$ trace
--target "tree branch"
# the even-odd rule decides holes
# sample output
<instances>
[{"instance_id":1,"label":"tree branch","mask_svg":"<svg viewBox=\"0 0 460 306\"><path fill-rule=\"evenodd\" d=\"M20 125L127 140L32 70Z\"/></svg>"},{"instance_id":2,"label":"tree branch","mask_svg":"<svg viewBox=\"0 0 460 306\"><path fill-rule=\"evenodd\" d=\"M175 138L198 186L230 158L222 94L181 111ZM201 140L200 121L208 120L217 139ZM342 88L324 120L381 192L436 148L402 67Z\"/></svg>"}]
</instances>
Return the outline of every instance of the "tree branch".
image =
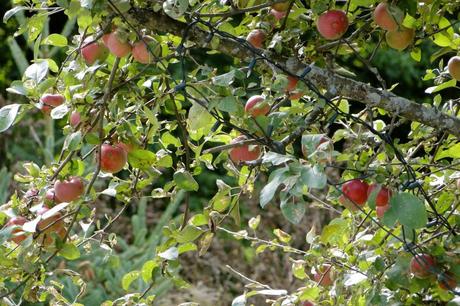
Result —
<instances>
[{"instance_id":1,"label":"tree branch","mask_svg":"<svg viewBox=\"0 0 460 306\"><path fill-rule=\"evenodd\" d=\"M374 107L378 107L385 110L393 115L401 116L412 121L416 121L441 131L460 137L460 119L439 111L435 108L430 108L384 90L376 88L368 84L338 75L325 69L312 65L307 77L308 81L318 88L327 89L332 95L341 96ZM187 28L187 24L173 19L160 12L145 9L131 8L128 18L153 31L169 33L182 37L183 30ZM256 54L251 50L243 46L241 42L225 37L219 36L220 42L215 49L227 55L249 61L257 55L268 58L262 53ZM277 63L277 68L289 74L297 76L307 69L307 65L292 57L288 58L276 55L270 55L271 59ZM210 32L203 29L198 25L194 25L189 31L189 40L201 46L210 48ZM212 35L218 35L215 31Z\"/></svg>"}]
</instances>

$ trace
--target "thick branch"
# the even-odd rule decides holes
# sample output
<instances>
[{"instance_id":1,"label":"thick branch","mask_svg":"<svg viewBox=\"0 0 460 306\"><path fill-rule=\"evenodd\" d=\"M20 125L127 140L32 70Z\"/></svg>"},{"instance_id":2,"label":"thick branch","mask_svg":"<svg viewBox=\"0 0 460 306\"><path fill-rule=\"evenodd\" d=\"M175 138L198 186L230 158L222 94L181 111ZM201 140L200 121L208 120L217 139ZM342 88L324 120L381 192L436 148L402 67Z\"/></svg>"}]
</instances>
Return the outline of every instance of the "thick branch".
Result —
<instances>
[{"instance_id":1,"label":"thick branch","mask_svg":"<svg viewBox=\"0 0 460 306\"><path fill-rule=\"evenodd\" d=\"M460 138L460 119L437 110L422 105L384 90L375 88L368 84L341 76L322 68L312 66L306 77L312 84L319 88L327 89L329 93L363 103L370 106L382 108L393 115L398 115L412 121L416 121L434 128L439 131L445 131ZM170 18L161 12L156 13L150 10L132 8L129 13L131 19L153 31L170 33L181 37L187 24ZM241 45L241 43L225 37L220 37L220 42L216 49L224 54L244 60L249 61L256 55L250 50ZM274 55L269 57L277 63L282 70L294 75L300 75L308 66L294 58L288 58ZM190 40L200 46L209 46L210 37L208 32L196 25L190 29L188 36Z\"/></svg>"}]
</instances>

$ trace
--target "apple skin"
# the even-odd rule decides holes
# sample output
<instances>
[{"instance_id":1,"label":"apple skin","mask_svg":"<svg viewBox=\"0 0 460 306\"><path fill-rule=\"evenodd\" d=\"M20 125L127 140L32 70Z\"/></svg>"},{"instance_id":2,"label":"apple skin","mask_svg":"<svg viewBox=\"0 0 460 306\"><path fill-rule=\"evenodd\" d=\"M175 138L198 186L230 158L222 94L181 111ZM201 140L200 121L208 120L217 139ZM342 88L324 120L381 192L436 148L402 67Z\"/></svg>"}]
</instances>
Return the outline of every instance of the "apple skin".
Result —
<instances>
[{"instance_id":1,"label":"apple skin","mask_svg":"<svg viewBox=\"0 0 460 306\"><path fill-rule=\"evenodd\" d=\"M133 57L137 62L144 64L148 64L152 62L152 57L147 48L147 47L143 41L139 41L135 43L134 43L132 51Z\"/></svg>"},{"instance_id":2,"label":"apple skin","mask_svg":"<svg viewBox=\"0 0 460 306\"><path fill-rule=\"evenodd\" d=\"M13 217L7 222L5 226L8 227L12 226L16 226L16 228L12 230L11 235L12 233L12 237L10 239L19 245L22 241L26 239L28 237L24 234L17 235L22 232L23 232L22 227L27 221L25 217L20 216L16 216L14 217Z\"/></svg>"},{"instance_id":3,"label":"apple skin","mask_svg":"<svg viewBox=\"0 0 460 306\"><path fill-rule=\"evenodd\" d=\"M101 164L101 169L105 172L112 173L116 173L122 170L127 162L127 151L122 147L118 145L103 144L101 148L101 158L100 156Z\"/></svg>"},{"instance_id":4,"label":"apple skin","mask_svg":"<svg viewBox=\"0 0 460 306\"><path fill-rule=\"evenodd\" d=\"M387 32L385 36L388 46L399 51L401 51L407 48L412 42L415 36L415 31L412 29L406 28L402 26L395 31L393 31Z\"/></svg>"},{"instance_id":5,"label":"apple skin","mask_svg":"<svg viewBox=\"0 0 460 306\"><path fill-rule=\"evenodd\" d=\"M43 231L38 237L37 241L47 247L54 243L54 238L52 234L53 232L61 239L65 238L66 233L65 224L63 220L56 221L63 216L58 212L51 216L46 219L39 220L37 227L39 231ZM40 216L46 213L49 209L48 207L44 206L37 211L37 216ZM47 228L50 224L51 226Z\"/></svg>"},{"instance_id":6,"label":"apple skin","mask_svg":"<svg viewBox=\"0 0 460 306\"><path fill-rule=\"evenodd\" d=\"M298 82L298 78L294 77L289 75L287 78L288 79L288 83L285 90L286 90L287 93L289 93L289 99L292 100L296 100L302 97L303 95L303 93L295 90Z\"/></svg>"},{"instance_id":7,"label":"apple skin","mask_svg":"<svg viewBox=\"0 0 460 306\"><path fill-rule=\"evenodd\" d=\"M255 96L250 97L247 101L245 105L245 112L252 117L255 118L259 116L264 116L269 112L270 108L270 106L265 102L265 98L263 96L259 95L255 95Z\"/></svg>"},{"instance_id":8,"label":"apple skin","mask_svg":"<svg viewBox=\"0 0 460 306\"><path fill-rule=\"evenodd\" d=\"M342 185L342 191L345 197L350 200L356 204L360 206L362 206L366 203L367 199L368 184L360 180L356 179L347 182Z\"/></svg>"},{"instance_id":9,"label":"apple skin","mask_svg":"<svg viewBox=\"0 0 460 306\"><path fill-rule=\"evenodd\" d=\"M110 52L111 53L115 56L120 58L128 56L131 53L132 47L129 42L122 38L120 33L117 31L113 31L115 32L110 33L107 39L106 40L106 44Z\"/></svg>"},{"instance_id":10,"label":"apple skin","mask_svg":"<svg viewBox=\"0 0 460 306\"><path fill-rule=\"evenodd\" d=\"M455 56L451 58L450 58L448 62L448 71L452 78L458 80L460 80L460 56Z\"/></svg>"},{"instance_id":11,"label":"apple skin","mask_svg":"<svg viewBox=\"0 0 460 306\"><path fill-rule=\"evenodd\" d=\"M332 285L333 281L333 279L331 273L332 267L328 264L323 264L314 275L314 280L320 285L324 287L326 287Z\"/></svg>"},{"instance_id":12,"label":"apple skin","mask_svg":"<svg viewBox=\"0 0 460 306\"><path fill-rule=\"evenodd\" d=\"M376 206L384 206L388 205L392 192L387 188L383 186L382 186L376 196L375 200ZM368 197L370 196L373 191L380 187L376 184L371 184L368 189Z\"/></svg>"},{"instance_id":13,"label":"apple skin","mask_svg":"<svg viewBox=\"0 0 460 306\"><path fill-rule=\"evenodd\" d=\"M256 146L250 145L254 147L253 148L252 150L249 149L249 145L242 145L244 146L233 147L230 151L230 158L233 162L238 163L242 161L252 161L258 159L260 155L261 151L259 146ZM231 143L237 143L248 139L243 135L240 136L232 140Z\"/></svg>"},{"instance_id":14,"label":"apple skin","mask_svg":"<svg viewBox=\"0 0 460 306\"><path fill-rule=\"evenodd\" d=\"M402 21L399 16L403 16L403 12L399 8L395 6L390 6L387 2L383 2L378 4L374 11L373 15L375 23L381 28L388 31L396 31L399 25ZM392 15L392 11L394 12Z\"/></svg>"},{"instance_id":15,"label":"apple skin","mask_svg":"<svg viewBox=\"0 0 460 306\"><path fill-rule=\"evenodd\" d=\"M79 112L75 111L74 111L70 114L69 119L69 123L74 129L81 121L81 116Z\"/></svg>"},{"instance_id":16,"label":"apple skin","mask_svg":"<svg viewBox=\"0 0 460 306\"><path fill-rule=\"evenodd\" d=\"M87 65L89 66L93 65L96 61L103 62L107 58L109 51L106 46L102 42L98 41L91 41L94 39L90 38L83 43L83 47L81 49L81 54Z\"/></svg>"},{"instance_id":17,"label":"apple skin","mask_svg":"<svg viewBox=\"0 0 460 306\"><path fill-rule=\"evenodd\" d=\"M381 219L382 218L383 218L385 213L390 207L389 203L388 205L382 206L376 206L376 211L377 217Z\"/></svg>"},{"instance_id":18,"label":"apple skin","mask_svg":"<svg viewBox=\"0 0 460 306\"><path fill-rule=\"evenodd\" d=\"M279 12L285 12L289 9L290 3L290 1L285 1L287 2L282 2L276 3L271 5L271 8Z\"/></svg>"},{"instance_id":19,"label":"apple skin","mask_svg":"<svg viewBox=\"0 0 460 306\"><path fill-rule=\"evenodd\" d=\"M325 39L330 40L336 40L343 36L347 30L349 25L348 19L345 12L340 10L331 10L327 11L320 15L317 21L317 30Z\"/></svg>"},{"instance_id":20,"label":"apple skin","mask_svg":"<svg viewBox=\"0 0 460 306\"><path fill-rule=\"evenodd\" d=\"M315 306L315 304L310 301L304 301L302 305L303 306Z\"/></svg>"},{"instance_id":21,"label":"apple skin","mask_svg":"<svg viewBox=\"0 0 460 306\"><path fill-rule=\"evenodd\" d=\"M263 42L265 41L266 37L266 35L264 31L260 29L254 29L256 30L252 30L248 35L246 39L253 47L258 48L262 48L263 46Z\"/></svg>"},{"instance_id":22,"label":"apple skin","mask_svg":"<svg viewBox=\"0 0 460 306\"><path fill-rule=\"evenodd\" d=\"M286 12L282 11L279 11L275 9L271 9L270 12L270 13L275 19L276 20L278 21L282 19L286 16Z\"/></svg>"},{"instance_id":23,"label":"apple skin","mask_svg":"<svg viewBox=\"0 0 460 306\"><path fill-rule=\"evenodd\" d=\"M435 267L436 263L435 258L428 254L417 254L411 259L410 266L410 270L414 275L415 277L420 278L427 278L433 275L433 273L432 269Z\"/></svg>"},{"instance_id":24,"label":"apple skin","mask_svg":"<svg viewBox=\"0 0 460 306\"><path fill-rule=\"evenodd\" d=\"M446 290L454 290L457 286L457 282L453 273L449 272L444 272L439 275L438 276L438 284L441 289Z\"/></svg>"},{"instance_id":25,"label":"apple skin","mask_svg":"<svg viewBox=\"0 0 460 306\"><path fill-rule=\"evenodd\" d=\"M79 177L72 177L68 180L60 181L61 180L56 181L54 185L55 196L59 201L64 202L70 202L75 200L79 198L83 194L84 190L84 185L83 180Z\"/></svg>"},{"instance_id":26,"label":"apple skin","mask_svg":"<svg viewBox=\"0 0 460 306\"><path fill-rule=\"evenodd\" d=\"M40 99L40 100L44 105L56 107L62 105L65 101L65 99L63 95L59 94L44 94Z\"/></svg>"},{"instance_id":27,"label":"apple skin","mask_svg":"<svg viewBox=\"0 0 460 306\"><path fill-rule=\"evenodd\" d=\"M56 197L54 188L51 188L47 190L45 194L45 201L48 205L48 203L55 205L53 204L58 204L62 202Z\"/></svg>"}]
</instances>

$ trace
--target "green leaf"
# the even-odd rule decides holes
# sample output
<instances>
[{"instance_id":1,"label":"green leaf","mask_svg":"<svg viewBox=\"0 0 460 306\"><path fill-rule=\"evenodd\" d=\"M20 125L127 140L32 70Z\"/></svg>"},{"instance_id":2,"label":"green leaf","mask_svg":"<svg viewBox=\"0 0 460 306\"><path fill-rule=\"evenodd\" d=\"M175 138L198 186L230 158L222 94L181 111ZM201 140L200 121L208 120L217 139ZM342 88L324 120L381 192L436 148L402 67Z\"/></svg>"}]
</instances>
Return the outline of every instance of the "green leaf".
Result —
<instances>
[{"instance_id":1,"label":"green leaf","mask_svg":"<svg viewBox=\"0 0 460 306\"><path fill-rule=\"evenodd\" d=\"M3 22L5 23L13 16L20 11L25 10L28 8L24 6L16 6L6 12L3 17Z\"/></svg>"},{"instance_id":2,"label":"green leaf","mask_svg":"<svg viewBox=\"0 0 460 306\"><path fill-rule=\"evenodd\" d=\"M38 84L46 77L49 68L48 61L44 60L41 60L29 66L24 73L24 76L28 79L34 80L36 84Z\"/></svg>"},{"instance_id":3,"label":"green leaf","mask_svg":"<svg viewBox=\"0 0 460 306\"><path fill-rule=\"evenodd\" d=\"M146 170L155 165L155 163L157 160L157 155L152 152L147 150L137 149L139 150L134 150L129 153L128 156L128 161L131 166L135 168L138 168L142 170Z\"/></svg>"},{"instance_id":4,"label":"green leaf","mask_svg":"<svg viewBox=\"0 0 460 306\"><path fill-rule=\"evenodd\" d=\"M189 5L189 1L187 0L166 0L163 4L163 9L166 14L170 17L176 19L180 17L186 12Z\"/></svg>"},{"instance_id":5,"label":"green leaf","mask_svg":"<svg viewBox=\"0 0 460 306\"><path fill-rule=\"evenodd\" d=\"M223 86L229 86L233 83L235 76L235 70L233 70L229 72L212 78L212 82L214 85Z\"/></svg>"},{"instance_id":6,"label":"green leaf","mask_svg":"<svg viewBox=\"0 0 460 306\"><path fill-rule=\"evenodd\" d=\"M58 47L63 47L67 46L68 42L66 37L62 35L58 34L52 34L47 37L40 43L43 45L50 45Z\"/></svg>"},{"instance_id":7,"label":"green leaf","mask_svg":"<svg viewBox=\"0 0 460 306\"><path fill-rule=\"evenodd\" d=\"M348 241L349 223L345 220L340 218L336 218L331 221L328 225L324 227L320 238L321 242L333 245L341 246Z\"/></svg>"},{"instance_id":8,"label":"green leaf","mask_svg":"<svg viewBox=\"0 0 460 306\"><path fill-rule=\"evenodd\" d=\"M169 260L176 260L178 257L179 253L177 248L175 247L171 247L165 251L158 254L158 256L164 259Z\"/></svg>"},{"instance_id":9,"label":"green leaf","mask_svg":"<svg viewBox=\"0 0 460 306\"><path fill-rule=\"evenodd\" d=\"M221 111L228 112L229 114L236 115L242 115L243 113L243 106L237 98L233 96L227 96L220 99L219 97L219 100L217 104L217 109Z\"/></svg>"},{"instance_id":10,"label":"green leaf","mask_svg":"<svg viewBox=\"0 0 460 306\"><path fill-rule=\"evenodd\" d=\"M141 276L141 273L138 271L131 271L123 276L122 281L122 287L124 290L128 290L132 282L137 279Z\"/></svg>"},{"instance_id":11,"label":"green leaf","mask_svg":"<svg viewBox=\"0 0 460 306\"><path fill-rule=\"evenodd\" d=\"M319 189L326 187L327 183L327 177L323 170L319 167L316 165L312 168L308 166L303 166L301 170L300 181L302 183L310 188Z\"/></svg>"},{"instance_id":12,"label":"green leaf","mask_svg":"<svg viewBox=\"0 0 460 306\"><path fill-rule=\"evenodd\" d=\"M295 201L293 196L285 192L281 192L280 197L281 201L280 208L283 214L287 220L295 224L299 224L305 214L306 208L306 204L302 201L298 201L300 200Z\"/></svg>"},{"instance_id":13,"label":"green leaf","mask_svg":"<svg viewBox=\"0 0 460 306\"><path fill-rule=\"evenodd\" d=\"M70 243L65 243L62 248L59 252L58 254L68 260L75 260L79 258L80 258L80 252L79 250L74 244Z\"/></svg>"},{"instance_id":14,"label":"green leaf","mask_svg":"<svg viewBox=\"0 0 460 306\"><path fill-rule=\"evenodd\" d=\"M187 191L196 191L199 189L199 185L193 177L187 170L183 169L179 169L179 170L175 172L173 176L174 180L178 187Z\"/></svg>"},{"instance_id":15,"label":"green leaf","mask_svg":"<svg viewBox=\"0 0 460 306\"><path fill-rule=\"evenodd\" d=\"M440 159L448 157L449 158L460 158L460 143L458 143L445 150L438 152L438 153L435 158L436 161ZM0 119L1 121L1 117Z\"/></svg>"},{"instance_id":16,"label":"green leaf","mask_svg":"<svg viewBox=\"0 0 460 306\"><path fill-rule=\"evenodd\" d=\"M20 104L12 104L4 106L0 110L0 133L6 131L14 122L17 116L20 106Z\"/></svg>"},{"instance_id":17,"label":"green leaf","mask_svg":"<svg viewBox=\"0 0 460 306\"><path fill-rule=\"evenodd\" d=\"M209 114L208 110L201 106L201 105L194 103L190 109L189 111L188 118L188 123L189 127L192 131L196 131L202 128L206 130L211 128L215 121L211 114Z\"/></svg>"},{"instance_id":18,"label":"green leaf","mask_svg":"<svg viewBox=\"0 0 460 306\"><path fill-rule=\"evenodd\" d=\"M306 288L302 290L300 296L300 300L304 301L309 300L317 300L315 299L319 296L321 289L318 287L313 287L309 288Z\"/></svg>"},{"instance_id":19,"label":"green leaf","mask_svg":"<svg viewBox=\"0 0 460 306\"><path fill-rule=\"evenodd\" d=\"M60 119L64 117L69 111L69 109L67 105L65 104L63 104L58 106L54 108L53 108L50 114L52 119Z\"/></svg>"},{"instance_id":20,"label":"green leaf","mask_svg":"<svg viewBox=\"0 0 460 306\"><path fill-rule=\"evenodd\" d=\"M155 269L156 268L160 266L157 261L151 260L147 260L143 265L141 271L142 278L144 282L148 283L149 281L153 280L153 276Z\"/></svg>"},{"instance_id":21,"label":"green leaf","mask_svg":"<svg viewBox=\"0 0 460 306\"><path fill-rule=\"evenodd\" d=\"M403 225L413 229L421 228L425 226L428 221L426 209L424 203L417 197L412 194L408 193L400 193L393 196L390 200L390 208L385 214L382 220L383 223L388 226L393 226L397 220Z\"/></svg>"},{"instance_id":22,"label":"green leaf","mask_svg":"<svg viewBox=\"0 0 460 306\"><path fill-rule=\"evenodd\" d=\"M77 131L67 136L64 143L63 149L67 149L71 151L78 149L80 147L82 139L82 135L81 131Z\"/></svg>"},{"instance_id":23,"label":"green leaf","mask_svg":"<svg viewBox=\"0 0 460 306\"><path fill-rule=\"evenodd\" d=\"M425 93L431 94L442 90L448 88L457 86L456 85L456 79L452 79L448 81L438 85L430 87L425 90Z\"/></svg>"},{"instance_id":24,"label":"green leaf","mask_svg":"<svg viewBox=\"0 0 460 306\"><path fill-rule=\"evenodd\" d=\"M263 208L270 202L276 192L277 189L283 182L288 176L288 174L289 168L285 167L276 170L271 173L269 177L269 182L264 187L261 191L260 196L260 206Z\"/></svg>"},{"instance_id":25,"label":"green leaf","mask_svg":"<svg viewBox=\"0 0 460 306\"><path fill-rule=\"evenodd\" d=\"M204 231L204 230L192 225L187 225L183 230L178 233L175 237L178 243L184 243L193 241L197 239Z\"/></svg>"},{"instance_id":26,"label":"green leaf","mask_svg":"<svg viewBox=\"0 0 460 306\"><path fill-rule=\"evenodd\" d=\"M295 158L291 156L281 154L273 152L267 152L263 157L263 163L270 163L276 166L287 162L290 161L295 160Z\"/></svg>"}]
</instances>

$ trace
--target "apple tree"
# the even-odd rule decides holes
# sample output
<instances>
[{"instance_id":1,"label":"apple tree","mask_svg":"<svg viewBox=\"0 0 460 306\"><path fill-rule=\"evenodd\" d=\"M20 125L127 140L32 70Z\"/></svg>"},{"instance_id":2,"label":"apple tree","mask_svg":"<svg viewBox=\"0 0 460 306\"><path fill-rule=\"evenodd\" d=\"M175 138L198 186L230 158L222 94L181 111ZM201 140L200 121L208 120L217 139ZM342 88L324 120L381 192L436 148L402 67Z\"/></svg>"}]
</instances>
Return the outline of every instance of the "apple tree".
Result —
<instances>
[{"instance_id":1,"label":"apple tree","mask_svg":"<svg viewBox=\"0 0 460 306\"><path fill-rule=\"evenodd\" d=\"M401 1L355 0L340 1L180 0L151 1L119 0L13 0L14 7L3 15L4 23L23 13L17 33L33 45L33 58L20 80L13 81L7 91L20 102L0 108L0 133L7 130L37 110L60 124L65 140L58 155L49 163L24 162L22 171L15 175L17 190L0 209L0 300L10 306L20 301L47 302L53 305L78 305L87 287L77 271L59 269L58 261L72 261L101 249L106 255L116 253L117 237L109 230L126 209L146 199L163 199L180 205L181 217L167 221L161 242L147 254L141 265L118 280L125 293L102 305L153 305L159 280L170 279L178 289L188 285L180 271L182 253L203 256L219 233L247 241L256 252L282 252L290 255L292 273L303 285L297 288L275 288L232 270L247 286L235 296L232 305L249 305L254 297L263 297L267 305L403 305L440 304L458 305L460 266L459 247L460 125L457 81L460 77L459 2L449 0ZM390 83L374 65L377 52L423 65L425 90L416 101L396 83ZM291 234L278 228L260 229L266 207L277 206L287 222L298 226L310 205L334 212L334 218L320 229L304 228L305 245L293 246ZM191 210L190 195L200 193L200 178L211 172L220 173L221 178L215 181L218 190L205 207ZM72 34L48 33L44 25L56 15L76 21ZM96 218L96 200L103 195L117 199L120 208L111 216ZM258 200L260 213L244 223L240 213L249 196ZM81 289L75 296L63 295L63 272ZM389 67L401 79L407 71L400 67ZM259 236L261 230L273 232L271 239ZM132 283L141 282L141 290L133 290ZM358 67L368 73L364 76L354 72ZM58 53L42 52L48 48L58 49Z\"/></svg>"}]
</instances>

